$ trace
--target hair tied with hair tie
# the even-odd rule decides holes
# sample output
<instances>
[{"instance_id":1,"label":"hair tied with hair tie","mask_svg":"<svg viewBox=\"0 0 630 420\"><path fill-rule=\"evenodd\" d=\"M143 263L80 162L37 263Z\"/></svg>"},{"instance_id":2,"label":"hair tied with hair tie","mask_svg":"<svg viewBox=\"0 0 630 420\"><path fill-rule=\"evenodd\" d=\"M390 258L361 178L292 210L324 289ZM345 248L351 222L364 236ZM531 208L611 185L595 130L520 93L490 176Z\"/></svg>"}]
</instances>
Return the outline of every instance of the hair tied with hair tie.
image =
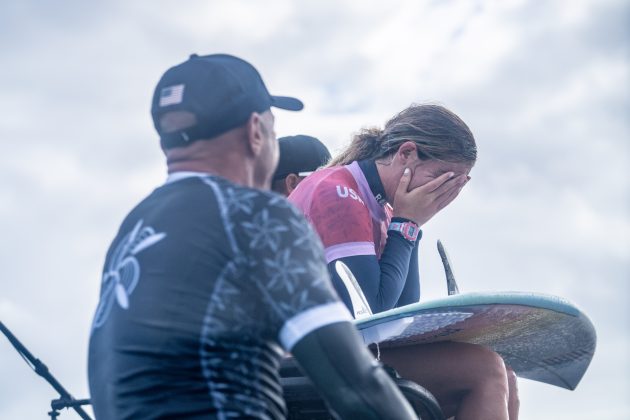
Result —
<instances>
[{"instance_id":1,"label":"hair tied with hair tie","mask_svg":"<svg viewBox=\"0 0 630 420\"><path fill-rule=\"evenodd\" d=\"M376 127L372 127L365 131L365 136L368 141L370 148L375 151L380 149L383 142L382 139L385 131L380 128Z\"/></svg>"}]
</instances>

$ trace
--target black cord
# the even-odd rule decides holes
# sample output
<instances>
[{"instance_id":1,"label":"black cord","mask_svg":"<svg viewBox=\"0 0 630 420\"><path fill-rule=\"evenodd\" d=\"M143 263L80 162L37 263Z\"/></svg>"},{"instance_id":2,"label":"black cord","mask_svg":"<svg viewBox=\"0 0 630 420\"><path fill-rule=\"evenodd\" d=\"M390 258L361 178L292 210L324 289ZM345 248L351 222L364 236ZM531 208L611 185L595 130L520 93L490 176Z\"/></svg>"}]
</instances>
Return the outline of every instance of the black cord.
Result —
<instances>
[{"instance_id":1,"label":"black cord","mask_svg":"<svg viewBox=\"0 0 630 420\"><path fill-rule=\"evenodd\" d=\"M62 397L58 400L53 400L52 406L55 401L62 401L67 402L60 408L73 408L76 413L84 420L92 420L90 416L81 408L78 402L85 401L89 402L89 400L75 400L71 395L57 380L50 372L47 366L42 362L31 354L28 350L10 331L0 320L0 329L19 354L36 373L47 381ZM53 411L49 413L51 418L55 418L58 414L53 406Z\"/></svg>"}]
</instances>

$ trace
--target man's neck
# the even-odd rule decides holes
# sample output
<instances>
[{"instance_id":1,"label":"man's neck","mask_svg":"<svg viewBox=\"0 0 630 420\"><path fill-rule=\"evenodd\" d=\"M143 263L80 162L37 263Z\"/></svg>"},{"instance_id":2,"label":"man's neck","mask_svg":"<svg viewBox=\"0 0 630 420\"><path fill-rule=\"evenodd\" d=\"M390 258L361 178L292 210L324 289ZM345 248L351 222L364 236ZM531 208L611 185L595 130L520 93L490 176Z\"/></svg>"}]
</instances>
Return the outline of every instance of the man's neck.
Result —
<instances>
[{"instance_id":1,"label":"man's neck","mask_svg":"<svg viewBox=\"0 0 630 420\"><path fill-rule=\"evenodd\" d=\"M246 158L240 150L229 144L223 145L213 140L212 142L200 141L194 143L184 148L178 148L166 150L166 159L168 174L172 174L178 172L197 172L206 173L218 176L237 184L249 187L259 187L254 176L254 169L251 161Z\"/></svg>"},{"instance_id":2,"label":"man's neck","mask_svg":"<svg viewBox=\"0 0 630 420\"><path fill-rule=\"evenodd\" d=\"M173 163L167 163L168 175L179 172L192 172L205 173L221 177L237 184L249 187L256 187L252 174L247 172L243 167L239 167L235 165L213 165L206 162L177 162Z\"/></svg>"}]
</instances>

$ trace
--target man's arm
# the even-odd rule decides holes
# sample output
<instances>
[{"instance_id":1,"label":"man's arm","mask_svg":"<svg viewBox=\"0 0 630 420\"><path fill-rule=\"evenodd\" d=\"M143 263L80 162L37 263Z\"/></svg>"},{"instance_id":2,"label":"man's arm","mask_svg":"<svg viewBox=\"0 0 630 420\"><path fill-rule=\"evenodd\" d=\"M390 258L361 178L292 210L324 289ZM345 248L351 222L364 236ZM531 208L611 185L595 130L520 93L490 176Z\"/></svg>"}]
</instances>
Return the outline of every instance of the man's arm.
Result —
<instances>
[{"instance_id":1,"label":"man's arm","mask_svg":"<svg viewBox=\"0 0 630 420\"><path fill-rule=\"evenodd\" d=\"M352 323L348 322L338 322L333 324L329 324L315 330L306 335L295 344L291 351L302 368L317 388L332 410L342 419L417 419L413 409L387 374L366 348Z\"/></svg>"}]
</instances>

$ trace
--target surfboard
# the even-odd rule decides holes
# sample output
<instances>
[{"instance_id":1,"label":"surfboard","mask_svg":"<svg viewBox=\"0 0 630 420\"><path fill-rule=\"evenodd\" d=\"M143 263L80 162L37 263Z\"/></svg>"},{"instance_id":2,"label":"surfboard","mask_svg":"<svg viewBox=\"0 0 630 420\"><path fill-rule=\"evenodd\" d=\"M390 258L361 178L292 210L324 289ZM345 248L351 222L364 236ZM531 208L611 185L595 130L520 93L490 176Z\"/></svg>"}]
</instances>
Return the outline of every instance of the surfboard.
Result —
<instances>
[{"instance_id":1,"label":"surfboard","mask_svg":"<svg viewBox=\"0 0 630 420\"><path fill-rule=\"evenodd\" d=\"M366 344L378 343L380 349L398 346L413 346L442 341L453 341L471 343L489 347L499 354L518 376L572 390L576 388L591 362L596 346L596 334L593 324L576 306L564 299L555 296L532 293L514 292L497 293L464 293L405 306L354 320Z\"/></svg>"}]
</instances>

